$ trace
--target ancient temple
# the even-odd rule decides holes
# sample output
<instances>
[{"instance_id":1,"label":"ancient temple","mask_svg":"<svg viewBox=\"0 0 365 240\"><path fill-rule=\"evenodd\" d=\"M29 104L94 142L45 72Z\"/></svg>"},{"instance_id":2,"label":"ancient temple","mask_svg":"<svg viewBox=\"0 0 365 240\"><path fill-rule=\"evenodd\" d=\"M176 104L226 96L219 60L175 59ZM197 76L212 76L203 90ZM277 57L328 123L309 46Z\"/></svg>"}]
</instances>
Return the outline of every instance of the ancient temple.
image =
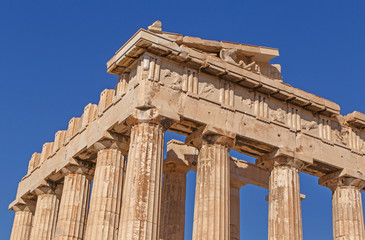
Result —
<instances>
[{"instance_id":1,"label":"ancient temple","mask_svg":"<svg viewBox=\"0 0 365 240\"><path fill-rule=\"evenodd\" d=\"M270 64L270 60L279 55L278 49L227 42L206 40L162 31L161 22L157 21L146 30L140 29L123 45L107 63L107 73L118 75L119 79L115 89L106 89L101 93L98 105L89 103L81 116L70 119L68 129L56 132L54 142L45 143L41 153L34 153L29 161L28 172L20 181L16 197L9 207L15 214L11 240L64 240L68 239L103 240L184 240L186 177L188 171L197 171L193 232L193 240L240 240L239 189L249 183L269 189L268 204L268 240L302 240L301 200L299 171L319 177L319 183L333 191L333 238L337 240L354 239L365 239L361 192L365 186L365 114L356 111L345 116L340 115L340 107L335 103L293 87L283 82L280 65ZM184 143L172 139L164 150L164 134L167 130L188 136ZM256 158L255 164L232 158L229 154L231 149Z\"/></svg>"}]
</instances>

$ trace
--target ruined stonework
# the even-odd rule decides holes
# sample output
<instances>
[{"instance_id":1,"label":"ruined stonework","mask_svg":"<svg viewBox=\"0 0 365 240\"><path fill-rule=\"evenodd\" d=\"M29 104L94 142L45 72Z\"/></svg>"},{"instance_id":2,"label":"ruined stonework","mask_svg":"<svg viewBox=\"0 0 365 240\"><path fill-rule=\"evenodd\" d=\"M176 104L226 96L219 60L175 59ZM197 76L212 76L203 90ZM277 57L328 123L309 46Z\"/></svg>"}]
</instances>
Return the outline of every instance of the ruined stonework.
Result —
<instances>
[{"instance_id":1,"label":"ruined stonework","mask_svg":"<svg viewBox=\"0 0 365 240\"><path fill-rule=\"evenodd\" d=\"M299 171L319 177L319 184L330 188L333 193L333 238L337 240L352 239L365 239L361 194L365 186L365 114L356 111L345 116L341 116L338 104L283 83L280 64L270 64L270 60L280 55L278 49L227 42L206 40L162 31L162 23L157 21L146 30L141 29L117 51L107 63L107 72L119 76L115 89L106 89L101 92L98 104L87 104L82 115L71 119L66 130L57 131L53 142L44 143L41 153L34 153L30 158L27 174L20 180L16 197L9 207L15 214L11 236L12 240L46 239L149 240L184 240L186 173L196 171L197 175L193 230L193 239L240 240L239 190L249 184L269 189L268 204L268 240L299 240L303 238ZM164 145L164 135L167 130L187 136L185 143L173 140ZM255 165L229 156L231 149L256 158Z\"/></svg>"}]
</instances>

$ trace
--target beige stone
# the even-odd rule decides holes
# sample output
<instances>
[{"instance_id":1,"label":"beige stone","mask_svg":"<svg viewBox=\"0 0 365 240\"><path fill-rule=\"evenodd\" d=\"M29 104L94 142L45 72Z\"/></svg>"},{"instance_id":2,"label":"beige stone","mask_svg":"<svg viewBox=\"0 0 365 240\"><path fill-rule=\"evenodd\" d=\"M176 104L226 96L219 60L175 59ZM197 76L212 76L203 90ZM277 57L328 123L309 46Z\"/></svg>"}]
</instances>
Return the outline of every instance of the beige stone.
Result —
<instances>
[{"instance_id":1,"label":"beige stone","mask_svg":"<svg viewBox=\"0 0 365 240\"><path fill-rule=\"evenodd\" d=\"M269 215L268 238L269 240L294 239L303 239L302 226L301 205L301 201L299 177L299 171L303 165L303 163L295 159L284 156L283 156L272 159L259 159L259 163L263 163L265 167L269 169L270 173L269 190Z\"/></svg>"},{"instance_id":2,"label":"beige stone","mask_svg":"<svg viewBox=\"0 0 365 240\"><path fill-rule=\"evenodd\" d=\"M194 212L193 235L193 240L214 239L230 239L230 164L229 151L234 143L234 137L230 134L222 135L210 130L210 128L205 128L201 131L197 131L186 139L188 143L200 148L197 164L197 173Z\"/></svg>"},{"instance_id":3,"label":"beige stone","mask_svg":"<svg viewBox=\"0 0 365 240\"><path fill-rule=\"evenodd\" d=\"M351 186L341 186L336 188L333 195L333 213L334 239L365 239L364 229L364 225L362 203L360 190L355 187Z\"/></svg>"},{"instance_id":4,"label":"beige stone","mask_svg":"<svg viewBox=\"0 0 365 240\"><path fill-rule=\"evenodd\" d=\"M62 187L63 186L52 183L46 183L36 190L37 196L37 201L36 208L33 221L33 225L30 240L52 240L55 234L59 206Z\"/></svg>"},{"instance_id":5,"label":"beige stone","mask_svg":"<svg viewBox=\"0 0 365 240\"><path fill-rule=\"evenodd\" d=\"M40 159L41 155L40 153L34 153L32 156L30 162L29 160L28 170L28 174L30 174L34 169L38 167L40 163Z\"/></svg>"},{"instance_id":6,"label":"beige stone","mask_svg":"<svg viewBox=\"0 0 365 240\"><path fill-rule=\"evenodd\" d=\"M230 184L230 239L233 240L239 240L240 238L240 188L244 185L238 181L231 179Z\"/></svg>"},{"instance_id":7,"label":"beige stone","mask_svg":"<svg viewBox=\"0 0 365 240\"><path fill-rule=\"evenodd\" d=\"M119 98L126 94L128 90L129 73L123 73L125 74L121 74L119 78L118 83L116 87L116 92L115 97Z\"/></svg>"},{"instance_id":8,"label":"beige stone","mask_svg":"<svg viewBox=\"0 0 365 240\"><path fill-rule=\"evenodd\" d=\"M89 186L92 175L75 171L64 177L64 172L82 163L92 166L88 171L92 173L101 142L118 141L124 138L118 146L122 154L129 156L118 235L118 239L156 239L159 235L159 220L164 226L160 236L170 235L177 222L167 204L183 204L165 196L165 191L161 202L161 185L163 146L163 132L167 130L187 136L187 143L202 150L184 146L177 142L168 144L167 160L175 156L176 163L198 172L197 196L194 227L194 239L209 238L234 239L239 236L239 218L236 214L239 207L238 188L229 187L233 180L240 185L251 184L270 189L269 204L269 239L302 239L298 171L304 172L320 178L320 184L327 183L332 175L365 182L365 114L356 111L345 116L340 115L340 106L333 102L284 83L281 74L281 66L268 62L279 54L278 49L221 41L212 41L163 31L161 22L156 21L147 30L141 29L124 44L107 63L107 71L120 77L115 89L106 89L101 94L99 104L87 104L82 115L71 119L67 130L56 132L54 143L45 143L41 154L33 155L28 166L28 172L19 183L16 197L9 207L14 210L26 200L37 199L35 192L43 185L44 180L67 185L61 199L56 239L72 237L82 240L87 216ZM334 190L334 221L340 228L353 229L346 232L349 236L360 236L362 216L353 216L354 220L343 220L340 213L346 209L360 212L359 192L363 187L352 189L351 185ZM206 137L223 136L232 140L231 148L239 152L257 158L256 165L228 157L228 149L223 149L221 143L207 144ZM169 175L165 187L166 191L179 183L176 179L183 179L183 174ZM296 164L272 164L282 158L293 159ZM223 190L210 200L206 189L212 188L214 193L218 192L213 186ZM222 212L222 217L218 218L206 210ZM162 210L163 221L159 216L161 203L168 206ZM351 203L345 204L341 196L347 196ZM69 215L74 206L78 207L73 216ZM219 229L216 223L208 225L214 218L220 225ZM183 196L184 192L179 190L174 196ZM222 153L218 156L209 155L214 151ZM176 232L181 238L181 225ZM120 189L117 183L113 187ZM183 180L179 188L183 188Z\"/></svg>"},{"instance_id":9,"label":"beige stone","mask_svg":"<svg viewBox=\"0 0 365 240\"><path fill-rule=\"evenodd\" d=\"M14 212L15 210L15 214L13 226L11 234L10 240L29 240L32 228L32 224L34 211L34 204L28 203L24 204L19 204L13 207Z\"/></svg>"},{"instance_id":10,"label":"beige stone","mask_svg":"<svg viewBox=\"0 0 365 240\"><path fill-rule=\"evenodd\" d=\"M71 166L64 169L65 178L64 183L63 189L62 196L59 208L59 212L55 236L54 240L80 239L84 239L84 235L87 217L89 199L90 191L90 182L91 178L89 174L89 167L77 166Z\"/></svg>"},{"instance_id":11,"label":"beige stone","mask_svg":"<svg viewBox=\"0 0 365 240\"><path fill-rule=\"evenodd\" d=\"M97 113L97 107L99 107L95 104L93 104L89 103L86 107L85 105L84 112L80 120L79 129L80 132L84 130L91 122L95 120Z\"/></svg>"},{"instance_id":12,"label":"beige stone","mask_svg":"<svg viewBox=\"0 0 365 240\"><path fill-rule=\"evenodd\" d=\"M91 198L85 237L88 240L110 240L117 239L117 235L119 223L122 200L124 158L120 150L111 148L109 149L102 149L98 151L98 154Z\"/></svg>"},{"instance_id":13,"label":"beige stone","mask_svg":"<svg viewBox=\"0 0 365 240\"><path fill-rule=\"evenodd\" d=\"M75 135L78 131L78 127L80 119L81 118L77 118L73 117L69 122L68 129L66 131L65 135L64 144L68 144L69 142Z\"/></svg>"},{"instance_id":14,"label":"beige stone","mask_svg":"<svg viewBox=\"0 0 365 240\"><path fill-rule=\"evenodd\" d=\"M163 181L161 201L160 234L160 239L166 239L184 240L185 222L185 210L186 188L186 175L189 169L186 165L177 162L172 159L166 159L164 163L163 172L164 176Z\"/></svg>"},{"instance_id":15,"label":"beige stone","mask_svg":"<svg viewBox=\"0 0 365 240\"><path fill-rule=\"evenodd\" d=\"M43 146L41 155L40 156L40 164L41 164L46 161L47 161L48 157L51 155L53 146L53 143L45 143Z\"/></svg>"},{"instance_id":16,"label":"beige stone","mask_svg":"<svg viewBox=\"0 0 365 240\"><path fill-rule=\"evenodd\" d=\"M115 90L113 89L106 89L101 93L100 98L100 100L98 106L98 115L104 114L102 113L109 107L112 102L114 94L115 94Z\"/></svg>"},{"instance_id":17,"label":"beige stone","mask_svg":"<svg viewBox=\"0 0 365 240\"><path fill-rule=\"evenodd\" d=\"M160 194L162 179L163 142L164 136L163 129L160 124L152 122L139 122L132 127L127 169L126 174L126 180L123 192L123 200L118 239L123 240L130 240L145 239L153 240L158 238L159 232Z\"/></svg>"},{"instance_id":18,"label":"beige stone","mask_svg":"<svg viewBox=\"0 0 365 240\"><path fill-rule=\"evenodd\" d=\"M63 146L65 138L66 132L66 131L62 130L64 131L57 131L55 135L53 147L52 152L55 153Z\"/></svg>"},{"instance_id":19,"label":"beige stone","mask_svg":"<svg viewBox=\"0 0 365 240\"><path fill-rule=\"evenodd\" d=\"M320 184L329 187L333 192L332 198L333 218L333 239L337 240L348 239L365 239L364 223L361 191L365 186L365 181L345 175L340 171L322 177L319 181Z\"/></svg>"}]
</instances>

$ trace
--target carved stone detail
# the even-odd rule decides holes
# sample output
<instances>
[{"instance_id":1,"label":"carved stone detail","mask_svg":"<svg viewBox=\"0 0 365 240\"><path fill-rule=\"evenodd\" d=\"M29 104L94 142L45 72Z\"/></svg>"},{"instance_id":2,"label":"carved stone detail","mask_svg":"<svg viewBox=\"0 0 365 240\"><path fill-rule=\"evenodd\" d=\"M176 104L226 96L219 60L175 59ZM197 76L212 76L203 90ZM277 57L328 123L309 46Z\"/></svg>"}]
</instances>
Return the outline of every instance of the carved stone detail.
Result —
<instances>
[{"instance_id":1,"label":"carved stone detail","mask_svg":"<svg viewBox=\"0 0 365 240\"><path fill-rule=\"evenodd\" d=\"M318 127L318 126L317 122L313 121L309 122L307 122L303 124L302 125L302 129L309 131L313 129L317 129Z\"/></svg>"},{"instance_id":2,"label":"carved stone detail","mask_svg":"<svg viewBox=\"0 0 365 240\"><path fill-rule=\"evenodd\" d=\"M280 123L285 124L287 120L286 117L287 114L286 111L280 108L279 108L275 111L271 111L270 114L272 121L275 121Z\"/></svg>"},{"instance_id":3,"label":"carved stone detail","mask_svg":"<svg viewBox=\"0 0 365 240\"><path fill-rule=\"evenodd\" d=\"M237 59L237 49L233 48L234 49L223 49L221 50L219 55L221 59L231 64L240 66L245 69L258 73L260 73L260 68L258 64L251 58L253 57L246 56L245 62L243 59Z\"/></svg>"},{"instance_id":4,"label":"carved stone detail","mask_svg":"<svg viewBox=\"0 0 365 240\"><path fill-rule=\"evenodd\" d=\"M347 127L343 126L342 126L340 131L337 129L334 130L335 141L342 144L347 145L348 145L349 129Z\"/></svg>"},{"instance_id":5,"label":"carved stone detail","mask_svg":"<svg viewBox=\"0 0 365 240\"><path fill-rule=\"evenodd\" d=\"M161 69L162 75L162 81L167 82L167 86L175 90L181 90L182 78L182 76L176 72L172 72L168 69L163 69L162 71Z\"/></svg>"},{"instance_id":6,"label":"carved stone detail","mask_svg":"<svg viewBox=\"0 0 365 240\"><path fill-rule=\"evenodd\" d=\"M206 82L202 84L202 89L201 87L200 95L203 97L208 97L210 95L214 94L215 88L215 87L212 83L208 83Z\"/></svg>"}]
</instances>

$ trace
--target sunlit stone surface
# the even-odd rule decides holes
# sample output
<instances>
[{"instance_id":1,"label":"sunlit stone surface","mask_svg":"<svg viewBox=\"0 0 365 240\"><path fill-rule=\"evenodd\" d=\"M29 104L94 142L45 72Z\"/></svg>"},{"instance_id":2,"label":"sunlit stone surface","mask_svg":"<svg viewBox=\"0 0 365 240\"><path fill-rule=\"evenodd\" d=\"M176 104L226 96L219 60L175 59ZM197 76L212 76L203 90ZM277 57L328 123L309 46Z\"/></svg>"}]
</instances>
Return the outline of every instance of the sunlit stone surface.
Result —
<instances>
[{"instance_id":1,"label":"sunlit stone surface","mask_svg":"<svg viewBox=\"0 0 365 240\"><path fill-rule=\"evenodd\" d=\"M81 116L70 118L67 129L57 131L53 142L43 143L42 153L34 153L30 159L27 173L20 181L15 199L8 208L15 212L11 240L46 239L74 239L165 240L184 239L185 221L186 175L189 171L197 171L193 232L192 239L240 240L239 189L249 184L269 189L268 204L268 239L299 240L303 239L299 171L319 177L319 184L330 188L333 193L333 233L336 240L364 239L364 222L362 212L361 192L365 188L365 114L355 111L344 116L340 115L340 106L328 100L296 88L283 81L280 65L269 62L280 54L278 49L221 41L208 40L163 31L161 22L157 21L146 29L140 29L123 45L107 63L107 72L119 76L115 88L102 90L98 104L87 103ZM185 143L174 140L168 142L164 161L164 134L167 130L187 136ZM230 149L256 158L255 164L229 157ZM45 186L63 186L61 192L50 191Z\"/></svg>"}]
</instances>

